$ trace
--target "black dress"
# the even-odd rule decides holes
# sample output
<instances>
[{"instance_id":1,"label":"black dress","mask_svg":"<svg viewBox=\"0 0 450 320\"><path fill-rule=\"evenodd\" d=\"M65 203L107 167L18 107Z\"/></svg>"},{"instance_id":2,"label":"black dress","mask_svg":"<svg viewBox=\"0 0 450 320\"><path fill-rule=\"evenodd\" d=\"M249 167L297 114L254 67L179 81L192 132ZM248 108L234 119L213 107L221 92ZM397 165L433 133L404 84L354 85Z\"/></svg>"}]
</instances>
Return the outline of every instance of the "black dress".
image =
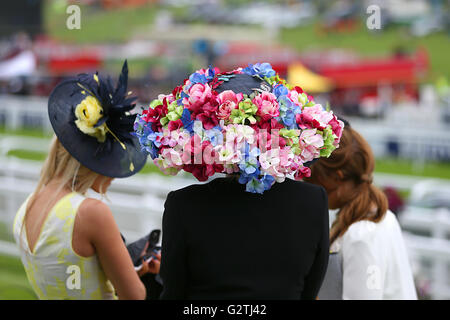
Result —
<instances>
[{"instance_id":1,"label":"black dress","mask_svg":"<svg viewBox=\"0 0 450 320\"><path fill-rule=\"evenodd\" d=\"M163 219L162 258L160 273L164 287L160 299L315 299L317 295L327 269L329 248L328 205L326 191L321 187L303 182L298 182L287 179L282 183L275 183L272 188L261 195L245 192L245 187L232 178L218 178L204 185L194 185L169 193L166 201Z\"/></svg>"}]
</instances>

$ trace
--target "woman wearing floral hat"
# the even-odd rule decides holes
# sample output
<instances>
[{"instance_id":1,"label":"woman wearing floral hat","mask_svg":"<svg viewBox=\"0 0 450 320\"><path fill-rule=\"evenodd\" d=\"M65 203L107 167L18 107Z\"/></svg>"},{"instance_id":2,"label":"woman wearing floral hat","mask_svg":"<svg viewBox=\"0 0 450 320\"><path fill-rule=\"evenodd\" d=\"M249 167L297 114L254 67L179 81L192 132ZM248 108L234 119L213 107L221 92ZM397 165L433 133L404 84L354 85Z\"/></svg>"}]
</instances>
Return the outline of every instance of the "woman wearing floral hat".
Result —
<instances>
[{"instance_id":1,"label":"woman wearing floral hat","mask_svg":"<svg viewBox=\"0 0 450 320\"><path fill-rule=\"evenodd\" d=\"M328 219L327 196L324 188L298 181L309 174L308 163L321 156L328 156L338 145L343 124L299 88L293 88L280 78L267 62L223 73L215 69L200 70L194 73L169 95L161 95L150 104L150 108L136 118L135 130L143 149L150 154L155 164L168 174L175 174L181 170L192 173L199 181L205 181L218 172L228 175L206 183L194 185L169 193L164 207L161 275L164 285L161 299L315 299L327 267L329 247L328 242Z\"/></svg>"},{"instance_id":2,"label":"woman wearing floral hat","mask_svg":"<svg viewBox=\"0 0 450 320\"><path fill-rule=\"evenodd\" d=\"M117 87L113 88L110 79L102 79L97 74L83 75L64 81L54 89L49 99L48 112L55 133L49 154L42 169L40 179L36 188L19 209L14 222L14 234L29 281L39 299L115 299L145 299L145 289L135 269L110 210L102 201L86 197L86 192L90 189L104 195L113 179L127 177L136 173L144 166L147 157L138 149L139 141L132 135L134 118L128 111L134 107L134 98L128 96L127 87L128 68L125 61ZM150 266L146 265L144 269L157 273L159 261L157 256Z\"/></svg>"}]
</instances>

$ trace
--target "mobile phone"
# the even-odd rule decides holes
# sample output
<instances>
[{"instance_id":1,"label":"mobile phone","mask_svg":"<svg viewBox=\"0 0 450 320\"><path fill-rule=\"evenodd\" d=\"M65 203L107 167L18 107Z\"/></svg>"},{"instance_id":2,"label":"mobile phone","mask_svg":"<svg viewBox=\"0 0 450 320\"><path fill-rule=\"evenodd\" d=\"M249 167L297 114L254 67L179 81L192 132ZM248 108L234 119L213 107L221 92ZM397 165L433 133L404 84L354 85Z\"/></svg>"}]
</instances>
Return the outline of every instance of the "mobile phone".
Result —
<instances>
[{"instance_id":1,"label":"mobile phone","mask_svg":"<svg viewBox=\"0 0 450 320\"><path fill-rule=\"evenodd\" d=\"M159 242L161 231L157 229L151 232L148 237L148 246L146 252L144 256L144 260L146 261L148 260L146 259L151 260L154 254L158 251L159 247L157 247L157 245Z\"/></svg>"},{"instance_id":2,"label":"mobile phone","mask_svg":"<svg viewBox=\"0 0 450 320\"><path fill-rule=\"evenodd\" d=\"M143 260L147 262L148 263L154 258L154 254L158 252L161 249L157 245L159 242L161 232L162 231L157 229L150 232L150 233L147 239L148 245L147 249L143 257L136 261L135 266L135 271L139 271L142 267L141 261Z\"/></svg>"},{"instance_id":3,"label":"mobile phone","mask_svg":"<svg viewBox=\"0 0 450 320\"><path fill-rule=\"evenodd\" d=\"M156 229L149 233L148 240L149 245L147 249L147 253L151 253L156 247L159 242L160 238L161 230L157 229Z\"/></svg>"}]
</instances>

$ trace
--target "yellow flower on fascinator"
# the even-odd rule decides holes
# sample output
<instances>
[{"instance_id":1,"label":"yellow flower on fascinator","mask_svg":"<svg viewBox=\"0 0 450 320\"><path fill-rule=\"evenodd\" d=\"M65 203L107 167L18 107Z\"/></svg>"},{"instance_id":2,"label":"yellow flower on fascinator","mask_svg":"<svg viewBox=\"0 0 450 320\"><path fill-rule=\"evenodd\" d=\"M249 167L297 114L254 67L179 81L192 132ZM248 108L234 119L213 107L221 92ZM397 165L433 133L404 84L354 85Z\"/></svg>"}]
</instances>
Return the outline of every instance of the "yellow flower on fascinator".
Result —
<instances>
[{"instance_id":1,"label":"yellow flower on fascinator","mask_svg":"<svg viewBox=\"0 0 450 320\"><path fill-rule=\"evenodd\" d=\"M103 116L103 110L98 99L93 96L89 95L76 106L75 111L75 115L77 119L75 123L79 130L86 134L94 137L100 142L104 142L106 137L107 128L105 122L98 126L95 126L98 122Z\"/></svg>"}]
</instances>

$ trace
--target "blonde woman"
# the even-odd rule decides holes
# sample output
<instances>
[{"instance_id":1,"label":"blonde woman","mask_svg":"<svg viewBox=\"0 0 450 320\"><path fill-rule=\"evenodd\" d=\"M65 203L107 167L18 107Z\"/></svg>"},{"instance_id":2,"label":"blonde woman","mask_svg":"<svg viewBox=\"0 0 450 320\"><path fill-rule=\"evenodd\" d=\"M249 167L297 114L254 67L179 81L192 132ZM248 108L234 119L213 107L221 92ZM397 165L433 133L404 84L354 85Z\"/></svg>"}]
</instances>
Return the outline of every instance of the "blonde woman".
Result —
<instances>
[{"instance_id":1,"label":"blonde woman","mask_svg":"<svg viewBox=\"0 0 450 320\"><path fill-rule=\"evenodd\" d=\"M145 288L136 272L109 207L102 201L86 197L86 193L91 189L100 194L105 194L113 178L129 176L139 171L146 162L146 156L136 147L138 143L131 134L133 118L128 112L133 106L133 98L126 98L128 68L125 62L117 87L113 89L108 78L107 82L96 75L81 75L76 78L65 81L56 87L49 98L49 117L56 135L52 142L49 154L42 169L40 179L36 188L19 209L14 222L14 235L19 246L26 273L31 285L39 299L144 299L146 295ZM159 256L143 270L157 273L159 268Z\"/></svg>"}]
</instances>

